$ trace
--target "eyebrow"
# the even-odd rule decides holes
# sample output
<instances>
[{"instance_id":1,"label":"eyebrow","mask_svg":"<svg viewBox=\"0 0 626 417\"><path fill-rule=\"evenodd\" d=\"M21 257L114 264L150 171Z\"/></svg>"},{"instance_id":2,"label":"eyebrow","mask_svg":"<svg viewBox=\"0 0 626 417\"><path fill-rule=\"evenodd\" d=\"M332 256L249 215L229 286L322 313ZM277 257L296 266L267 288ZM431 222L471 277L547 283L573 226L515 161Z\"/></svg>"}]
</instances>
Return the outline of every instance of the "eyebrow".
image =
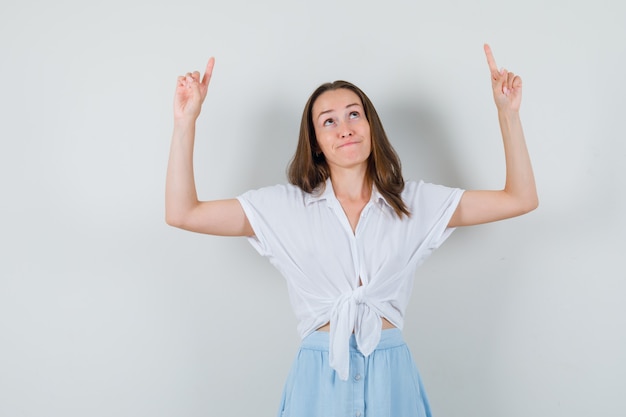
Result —
<instances>
[{"instance_id":1,"label":"eyebrow","mask_svg":"<svg viewBox=\"0 0 626 417\"><path fill-rule=\"evenodd\" d=\"M333 109L328 109L330 110L325 110L319 113L316 119L319 119L322 115L336 111ZM345 108L347 109L354 106L358 106L361 107L361 105L359 103L355 102L355 103L348 104Z\"/></svg>"}]
</instances>

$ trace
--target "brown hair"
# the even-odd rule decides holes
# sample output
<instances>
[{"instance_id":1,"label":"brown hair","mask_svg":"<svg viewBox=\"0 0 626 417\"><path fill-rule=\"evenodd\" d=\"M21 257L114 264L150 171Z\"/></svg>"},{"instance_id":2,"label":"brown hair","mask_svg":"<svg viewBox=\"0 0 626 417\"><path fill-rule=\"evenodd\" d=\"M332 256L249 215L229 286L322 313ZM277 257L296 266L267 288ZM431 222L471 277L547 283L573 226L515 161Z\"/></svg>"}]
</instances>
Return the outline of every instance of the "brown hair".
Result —
<instances>
[{"instance_id":1,"label":"brown hair","mask_svg":"<svg viewBox=\"0 0 626 417\"><path fill-rule=\"evenodd\" d=\"M318 97L325 92L340 89L346 89L352 91L360 98L364 108L365 116L370 126L372 150L368 160L368 177L391 206L399 217L411 214L400 196L404 186L404 181L401 171L401 164L398 156L388 139L378 115L371 101L363 91L354 85L346 81L339 80L331 83L322 84L312 94L308 100L303 111L297 148L288 168L288 178L290 183L299 187L307 193L311 193L319 187L323 187L330 174L330 170L325 158L318 145L312 118L312 108Z\"/></svg>"}]
</instances>

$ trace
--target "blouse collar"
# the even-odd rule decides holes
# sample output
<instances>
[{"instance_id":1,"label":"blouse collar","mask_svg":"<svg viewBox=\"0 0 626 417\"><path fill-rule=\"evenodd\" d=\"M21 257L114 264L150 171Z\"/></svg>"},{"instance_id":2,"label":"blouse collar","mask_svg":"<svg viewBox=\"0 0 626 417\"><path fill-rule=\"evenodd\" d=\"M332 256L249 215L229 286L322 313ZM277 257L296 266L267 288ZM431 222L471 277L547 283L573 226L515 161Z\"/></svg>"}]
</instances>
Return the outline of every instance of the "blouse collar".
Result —
<instances>
[{"instance_id":1,"label":"blouse collar","mask_svg":"<svg viewBox=\"0 0 626 417\"><path fill-rule=\"evenodd\" d=\"M305 193L305 204L309 205L316 202L325 201L337 201L332 184L330 177L326 181L324 187L319 187L315 189L312 193ZM370 202L384 204L393 209L382 194L378 190L374 183L372 186L372 192Z\"/></svg>"}]
</instances>

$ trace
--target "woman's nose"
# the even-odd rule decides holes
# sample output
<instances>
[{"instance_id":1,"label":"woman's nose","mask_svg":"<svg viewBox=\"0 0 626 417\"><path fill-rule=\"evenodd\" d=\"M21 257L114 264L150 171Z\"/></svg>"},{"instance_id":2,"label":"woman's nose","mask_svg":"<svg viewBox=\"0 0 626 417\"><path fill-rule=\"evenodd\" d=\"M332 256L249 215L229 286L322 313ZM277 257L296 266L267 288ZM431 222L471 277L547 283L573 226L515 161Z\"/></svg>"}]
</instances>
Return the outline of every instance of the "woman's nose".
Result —
<instances>
[{"instance_id":1,"label":"woman's nose","mask_svg":"<svg viewBox=\"0 0 626 417\"><path fill-rule=\"evenodd\" d=\"M353 135L353 132L346 124L342 125L340 133L342 138L348 137Z\"/></svg>"}]
</instances>

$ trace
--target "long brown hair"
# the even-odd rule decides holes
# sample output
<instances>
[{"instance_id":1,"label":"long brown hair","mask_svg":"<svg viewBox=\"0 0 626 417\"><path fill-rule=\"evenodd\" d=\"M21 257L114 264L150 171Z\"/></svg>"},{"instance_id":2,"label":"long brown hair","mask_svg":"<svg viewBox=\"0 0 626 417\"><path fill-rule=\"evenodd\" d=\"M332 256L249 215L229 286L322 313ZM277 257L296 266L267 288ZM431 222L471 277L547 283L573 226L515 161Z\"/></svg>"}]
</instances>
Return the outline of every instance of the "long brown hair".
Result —
<instances>
[{"instance_id":1,"label":"long brown hair","mask_svg":"<svg viewBox=\"0 0 626 417\"><path fill-rule=\"evenodd\" d=\"M400 159L390 143L385 132L380 119L371 101L363 91L354 85L346 81L339 80L331 83L322 84L312 93L305 106L302 116L298 144L295 154L288 167L288 178L290 183L299 187L307 193L311 193L319 187L323 187L326 181L330 176L330 170L325 158L318 145L312 118L312 108L318 97L325 92L340 89L346 89L352 91L360 98L363 105L366 118L370 126L372 150L368 160L368 168L367 173L369 178L391 206L399 217L411 214L400 196L404 186L404 180L402 176Z\"/></svg>"}]
</instances>

